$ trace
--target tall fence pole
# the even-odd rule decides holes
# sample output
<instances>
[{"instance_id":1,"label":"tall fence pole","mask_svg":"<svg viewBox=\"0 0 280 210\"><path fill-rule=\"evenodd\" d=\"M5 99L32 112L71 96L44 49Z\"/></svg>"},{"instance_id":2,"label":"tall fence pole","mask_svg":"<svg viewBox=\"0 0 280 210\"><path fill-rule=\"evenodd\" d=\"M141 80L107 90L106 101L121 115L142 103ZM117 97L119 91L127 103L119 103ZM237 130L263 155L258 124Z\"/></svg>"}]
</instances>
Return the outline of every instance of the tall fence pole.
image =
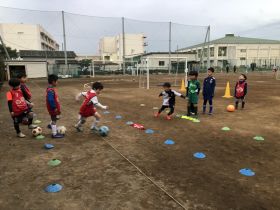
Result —
<instances>
[{"instance_id":1,"label":"tall fence pole","mask_svg":"<svg viewBox=\"0 0 280 210\"><path fill-rule=\"evenodd\" d=\"M123 56L122 54L123 60L123 74L125 74L125 67L126 69L125 60L125 20L123 16L122 19L122 37L123 47L122 45L123 51Z\"/></svg>"},{"instance_id":2,"label":"tall fence pole","mask_svg":"<svg viewBox=\"0 0 280 210\"><path fill-rule=\"evenodd\" d=\"M67 57L67 53L66 49L67 51L66 44L66 39L65 24L64 15L64 11L62 11L62 17L63 31L63 42L64 40L63 44L64 43L63 47L64 47L63 51L64 49L65 64L67 67L67 73L69 70Z\"/></svg>"},{"instance_id":3,"label":"tall fence pole","mask_svg":"<svg viewBox=\"0 0 280 210\"><path fill-rule=\"evenodd\" d=\"M171 72L171 36L172 30L171 32L172 28L172 23L170 20L169 25L169 61L168 70L168 74L172 73Z\"/></svg>"},{"instance_id":4,"label":"tall fence pole","mask_svg":"<svg viewBox=\"0 0 280 210\"><path fill-rule=\"evenodd\" d=\"M208 48L207 63L207 68L210 68L210 24L208 27Z\"/></svg>"}]
</instances>

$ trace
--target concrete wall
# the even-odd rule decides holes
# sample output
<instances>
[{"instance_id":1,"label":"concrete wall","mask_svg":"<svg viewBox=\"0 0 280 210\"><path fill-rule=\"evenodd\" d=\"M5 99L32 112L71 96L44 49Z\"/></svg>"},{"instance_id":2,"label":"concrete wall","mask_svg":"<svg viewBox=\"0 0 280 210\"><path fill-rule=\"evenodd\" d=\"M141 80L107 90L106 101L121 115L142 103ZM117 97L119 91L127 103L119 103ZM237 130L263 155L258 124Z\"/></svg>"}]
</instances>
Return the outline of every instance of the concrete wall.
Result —
<instances>
[{"instance_id":1,"label":"concrete wall","mask_svg":"<svg viewBox=\"0 0 280 210\"><path fill-rule=\"evenodd\" d=\"M10 62L6 62L7 66L8 79L10 79L9 65L10 66L25 66L26 73L29 79L30 78L43 78L47 77L47 63L45 62L28 62L16 61L12 61Z\"/></svg>"}]
</instances>

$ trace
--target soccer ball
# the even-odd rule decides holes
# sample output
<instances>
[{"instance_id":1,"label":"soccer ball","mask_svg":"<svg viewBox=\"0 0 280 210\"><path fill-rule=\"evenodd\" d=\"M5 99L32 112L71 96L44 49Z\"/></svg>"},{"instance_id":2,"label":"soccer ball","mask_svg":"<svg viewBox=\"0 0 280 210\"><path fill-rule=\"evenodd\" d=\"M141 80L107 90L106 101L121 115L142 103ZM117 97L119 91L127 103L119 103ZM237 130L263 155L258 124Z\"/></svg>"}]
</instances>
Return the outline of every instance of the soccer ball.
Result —
<instances>
[{"instance_id":1,"label":"soccer ball","mask_svg":"<svg viewBox=\"0 0 280 210\"><path fill-rule=\"evenodd\" d=\"M99 129L99 134L103 137L107 136L109 133L109 128L106 126L101 126Z\"/></svg>"},{"instance_id":2,"label":"soccer ball","mask_svg":"<svg viewBox=\"0 0 280 210\"><path fill-rule=\"evenodd\" d=\"M235 109L234 105L228 105L227 107L227 111L230 112L234 112L235 110Z\"/></svg>"},{"instance_id":3,"label":"soccer ball","mask_svg":"<svg viewBox=\"0 0 280 210\"><path fill-rule=\"evenodd\" d=\"M63 134L64 135L65 134L67 130L65 126L59 126L58 128L57 126L57 131L59 134Z\"/></svg>"},{"instance_id":4,"label":"soccer ball","mask_svg":"<svg viewBox=\"0 0 280 210\"><path fill-rule=\"evenodd\" d=\"M32 130L32 134L34 137L38 136L42 134L42 128L40 127L36 127L38 128L35 128Z\"/></svg>"}]
</instances>

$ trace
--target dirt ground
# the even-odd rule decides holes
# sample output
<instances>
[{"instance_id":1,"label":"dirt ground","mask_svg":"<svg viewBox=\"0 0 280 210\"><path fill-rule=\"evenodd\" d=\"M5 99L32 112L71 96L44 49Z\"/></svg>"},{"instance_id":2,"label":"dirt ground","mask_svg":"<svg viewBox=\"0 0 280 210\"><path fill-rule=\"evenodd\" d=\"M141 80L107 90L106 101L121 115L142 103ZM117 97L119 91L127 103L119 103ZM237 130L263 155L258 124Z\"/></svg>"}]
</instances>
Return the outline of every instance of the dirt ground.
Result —
<instances>
[{"instance_id":1,"label":"dirt ground","mask_svg":"<svg viewBox=\"0 0 280 210\"><path fill-rule=\"evenodd\" d=\"M214 103L214 116L200 115L200 124L174 117L171 121L166 121L162 115L158 120L153 117L153 107L161 107L162 100L157 97L161 90L160 83L167 81L174 82L174 77L159 75L151 77L151 90L138 89L138 83L131 76L101 77L93 79L67 79L59 81L58 90L62 107L62 117L58 125L65 125L68 129L66 137L60 140L50 139L50 132L46 127L50 120L45 107L45 95L46 79L30 80L28 84L33 94L34 108L46 136L45 140L36 140L26 128L22 126L22 132L28 135L24 140L16 138L4 95L8 89L7 82L0 93L0 130L1 134L0 149L0 210L72 210L119 209L182 209L257 210L261 209L280 210L280 161L279 157L280 147L280 114L280 82L273 79L272 73L248 73L248 96L245 110L228 113L224 108L229 104L233 104L233 99L221 98L225 90L226 82L230 81L232 90L238 75L216 73L217 85ZM92 119L88 120L83 133L77 133L73 127L77 120L80 103L74 100L75 95L83 89L83 83L101 80L105 86L104 92L99 98L101 103L110 107L110 114L105 114L100 110L103 117L101 125L110 126L110 135L104 139L90 132L89 128ZM142 124L147 128L155 130L155 134L149 134L126 125L127 120ZM43 189L50 183L59 183L64 187L59 193L47 194ZM186 112L186 101L177 97L175 112L181 114ZM238 171L243 168L251 168L257 174L252 177L242 176ZM63 162L59 166L51 167L46 163L55 157ZM206 159L197 159L192 156L196 152L205 152ZM53 143L55 148L47 151L42 147L46 143ZM252 140L255 135L264 136L264 141ZM175 141L174 145L163 144L167 138ZM225 126L231 127L231 131L225 132L220 130ZM206 74L201 74L199 78L201 82ZM116 120L115 115L121 115L122 119ZM139 168L146 176L140 173ZM202 100L200 99L200 112Z\"/></svg>"}]
</instances>

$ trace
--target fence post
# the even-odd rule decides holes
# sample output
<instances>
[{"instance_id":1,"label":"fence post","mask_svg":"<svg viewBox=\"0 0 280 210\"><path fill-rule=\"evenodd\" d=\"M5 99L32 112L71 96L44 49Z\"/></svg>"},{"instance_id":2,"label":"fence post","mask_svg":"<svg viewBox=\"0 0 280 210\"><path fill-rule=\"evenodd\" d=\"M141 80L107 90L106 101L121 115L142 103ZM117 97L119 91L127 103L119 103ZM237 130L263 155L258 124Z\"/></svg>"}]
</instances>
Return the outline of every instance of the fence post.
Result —
<instances>
[{"instance_id":1,"label":"fence post","mask_svg":"<svg viewBox=\"0 0 280 210\"><path fill-rule=\"evenodd\" d=\"M64 47L63 51L64 49L65 64L67 68L67 72L69 72L68 62L67 58L66 43L66 39L65 24L64 15L64 11L62 11L62 17L63 31L63 42L64 40L63 44L64 42L63 49Z\"/></svg>"},{"instance_id":2,"label":"fence post","mask_svg":"<svg viewBox=\"0 0 280 210\"><path fill-rule=\"evenodd\" d=\"M207 62L207 68L210 68L210 24L208 27L208 47Z\"/></svg>"}]
</instances>

